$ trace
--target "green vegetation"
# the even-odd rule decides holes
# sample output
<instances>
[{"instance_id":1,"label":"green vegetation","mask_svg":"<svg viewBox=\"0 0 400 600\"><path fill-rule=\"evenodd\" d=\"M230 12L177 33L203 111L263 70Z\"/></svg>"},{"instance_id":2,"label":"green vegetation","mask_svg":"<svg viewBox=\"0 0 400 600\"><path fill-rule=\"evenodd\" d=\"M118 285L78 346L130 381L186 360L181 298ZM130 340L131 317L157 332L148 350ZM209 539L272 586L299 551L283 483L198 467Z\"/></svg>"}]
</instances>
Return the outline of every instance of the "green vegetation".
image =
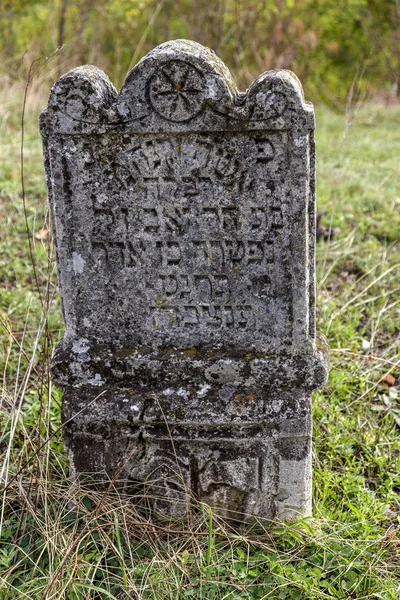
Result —
<instances>
[{"instance_id":1,"label":"green vegetation","mask_svg":"<svg viewBox=\"0 0 400 600\"><path fill-rule=\"evenodd\" d=\"M348 106L345 118L320 107L317 111L318 198L323 224L337 230L333 239L318 243L318 292L319 330L327 334L333 351L329 384L314 396L314 515L295 524L241 529L223 522L203 504L185 523L155 524L111 487L104 494L80 488L68 479L68 464L62 446L60 426L60 393L49 380L49 358L63 330L56 284L55 265L48 229L48 218L40 142L37 127L37 106L46 104L42 97L31 97L26 121L24 150L25 202L21 194L19 159L20 147L20 111L11 92L1 97L0 238L0 308L2 397L0 420L3 487L1 491L0 600L162 599L323 599L340 598L396 600L400 597L400 397L399 393L400 187L398 160L400 152L400 107L389 109L370 105L360 108Z\"/></svg>"},{"instance_id":2,"label":"green vegetation","mask_svg":"<svg viewBox=\"0 0 400 600\"><path fill-rule=\"evenodd\" d=\"M88 63L97 65L108 74L116 86L121 86L126 73L150 49L168 39L188 38L213 48L233 72L236 80L243 89L257 76L267 69L290 68L301 78L308 97L315 100L322 99L331 106L342 107L353 79L358 78L361 90L374 94L378 91L400 95L400 1L396 0L216 0L209 2L198 0L71 0L3 0L0 6L0 78L8 84L25 74L20 59L24 52L27 66L34 58L51 56L58 47L63 47L52 62L50 80L78 65Z\"/></svg>"}]
</instances>

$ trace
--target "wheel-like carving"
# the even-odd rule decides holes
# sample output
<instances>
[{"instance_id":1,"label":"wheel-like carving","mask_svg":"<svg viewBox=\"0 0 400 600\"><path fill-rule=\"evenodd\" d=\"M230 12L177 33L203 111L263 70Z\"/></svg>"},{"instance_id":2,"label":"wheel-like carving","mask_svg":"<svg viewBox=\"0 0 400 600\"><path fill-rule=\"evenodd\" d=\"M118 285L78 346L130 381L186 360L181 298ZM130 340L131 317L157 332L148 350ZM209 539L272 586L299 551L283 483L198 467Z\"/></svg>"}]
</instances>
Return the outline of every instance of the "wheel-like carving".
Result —
<instances>
[{"instance_id":1,"label":"wheel-like carving","mask_svg":"<svg viewBox=\"0 0 400 600\"><path fill-rule=\"evenodd\" d=\"M252 99L251 120L258 121L267 120L277 118L283 114L288 105L288 100L284 93L279 92L260 90Z\"/></svg>"},{"instance_id":2,"label":"wheel-like carving","mask_svg":"<svg viewBox=\"0 0 400 600\"><path fill-rule=\"evenodd\" d=\"M202 73L191 65L183 61L176 60L170 62L159 68L150 80L149 89L150 101L155 111L163 117L171 121L179 122L188 121L196 115L202 110L204 103L204 81Z\"/></svg>"}]
</instances>

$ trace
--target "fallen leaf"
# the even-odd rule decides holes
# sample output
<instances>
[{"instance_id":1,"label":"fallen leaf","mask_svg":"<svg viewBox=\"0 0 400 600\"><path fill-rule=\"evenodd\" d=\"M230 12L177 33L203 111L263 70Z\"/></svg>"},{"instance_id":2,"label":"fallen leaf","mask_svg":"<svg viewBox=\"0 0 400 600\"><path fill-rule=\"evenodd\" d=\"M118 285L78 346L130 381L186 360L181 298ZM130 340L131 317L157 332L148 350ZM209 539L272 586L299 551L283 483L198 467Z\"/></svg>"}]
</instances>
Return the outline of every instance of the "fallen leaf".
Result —
<instances>
[{"instance_id":1,"label":"fallen leaf","mask_svg":"<svg viewBox=\"0 0 400 600\"><path fill-rule=\"evenodd\" d=\"M394 376L390 373L385 373L382 378L382 382L386 383L389 387L394 386L396 381Z\"/></svg>"},{"instance_id":2,"label":"fallen leaf","mask_svg":"<svg viewBox=\"0 0 400 600\"><path fill-rule=\"evenodd\" d=\"M399 532L396 527L397 526L391 525L390 526L385 533L382 541L385 543L391 543L395 545L399 545L400 543ZM396 517L396 512L395 515Z\"/></svg>"},{"instance_id":3,"label":"fallen leaf","mask_svg":"<svg viewBox=\"0 0 400 600\"><path fill-rule=\"evenodd\" d=\"M44 241L48 239L49 235L49 229L45 228L43 228L34 234L36 239Z\"/></svg>"}]
</instances>

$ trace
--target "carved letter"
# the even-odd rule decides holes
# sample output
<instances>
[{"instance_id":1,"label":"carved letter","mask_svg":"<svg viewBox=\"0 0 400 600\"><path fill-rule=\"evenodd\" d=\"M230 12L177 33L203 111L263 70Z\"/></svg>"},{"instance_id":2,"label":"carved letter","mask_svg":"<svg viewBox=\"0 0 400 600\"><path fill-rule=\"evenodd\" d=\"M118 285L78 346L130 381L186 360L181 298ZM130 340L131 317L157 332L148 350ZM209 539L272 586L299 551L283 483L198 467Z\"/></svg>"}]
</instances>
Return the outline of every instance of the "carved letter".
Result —
<instances>
[{"instance_id":1,"label":"carved letter","mask_svg":"<svg viewBox=\"0 0 400 600\"><path fill-rule=\"evenodd\" d=\"M191 327L195 326L199 324L199 319L197 307L193 306L184 306L181 311L181 315L182 323L184 327Z\"/></svg>"}]
</instances>

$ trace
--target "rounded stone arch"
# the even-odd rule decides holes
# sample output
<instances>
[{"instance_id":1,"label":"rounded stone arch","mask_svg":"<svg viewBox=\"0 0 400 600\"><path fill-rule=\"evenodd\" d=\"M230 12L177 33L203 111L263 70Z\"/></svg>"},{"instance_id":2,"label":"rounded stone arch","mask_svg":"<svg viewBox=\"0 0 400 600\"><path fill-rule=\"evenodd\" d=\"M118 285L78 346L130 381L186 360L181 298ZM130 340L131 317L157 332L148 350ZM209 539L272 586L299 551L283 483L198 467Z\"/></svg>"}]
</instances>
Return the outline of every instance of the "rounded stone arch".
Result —
<instances>
[{"instance_id":1,"label":"rounded stone arch","mask_svg":"<svg viewBox=\"0 0 400 600\"><path fill-rule=\"evenodd\" d=\"M252 121L266 121L272 119L277 119L282 116L293 110L305 109L307 104L304 100L304 94L302 86L298 78L293 72L286 70L277 70L273 71L267 71L257 78L249 87L246 93L247 97L246 104L249 116Z\"/></svg>"},{"instance_id":2,"label":"rounded stone arch","mask_svg":"<svg viewBox=\"0 0 400 600\"><path fill-rule=\"evenodd\" d=\"M187 122L201 113L206 106L217 107L219 111L232 111L235 100L239 92L227 67L211 50L189 40L177 40L162 44L148 54L129 72L121 89L119 98L120 112L130 111L132 119L152 109L160 116L171 122Z\"/></svg>"},{"instance_id":3,"label":"rounded stone arch","mask_svg":"<svg viewBox=\"0 0 400 600\"><path fill-rule=\"evenodd\" d=\"M59 78L53 86L50 93L48 105L48 109L59 111L71 119L79 122L91 124L97 124L102 120L104 111L109 109L116 102L118 94L115 88L106 74L100 69L91 65L85 65L76 68L68 72Z\"/></svg>"}]
</instances>

